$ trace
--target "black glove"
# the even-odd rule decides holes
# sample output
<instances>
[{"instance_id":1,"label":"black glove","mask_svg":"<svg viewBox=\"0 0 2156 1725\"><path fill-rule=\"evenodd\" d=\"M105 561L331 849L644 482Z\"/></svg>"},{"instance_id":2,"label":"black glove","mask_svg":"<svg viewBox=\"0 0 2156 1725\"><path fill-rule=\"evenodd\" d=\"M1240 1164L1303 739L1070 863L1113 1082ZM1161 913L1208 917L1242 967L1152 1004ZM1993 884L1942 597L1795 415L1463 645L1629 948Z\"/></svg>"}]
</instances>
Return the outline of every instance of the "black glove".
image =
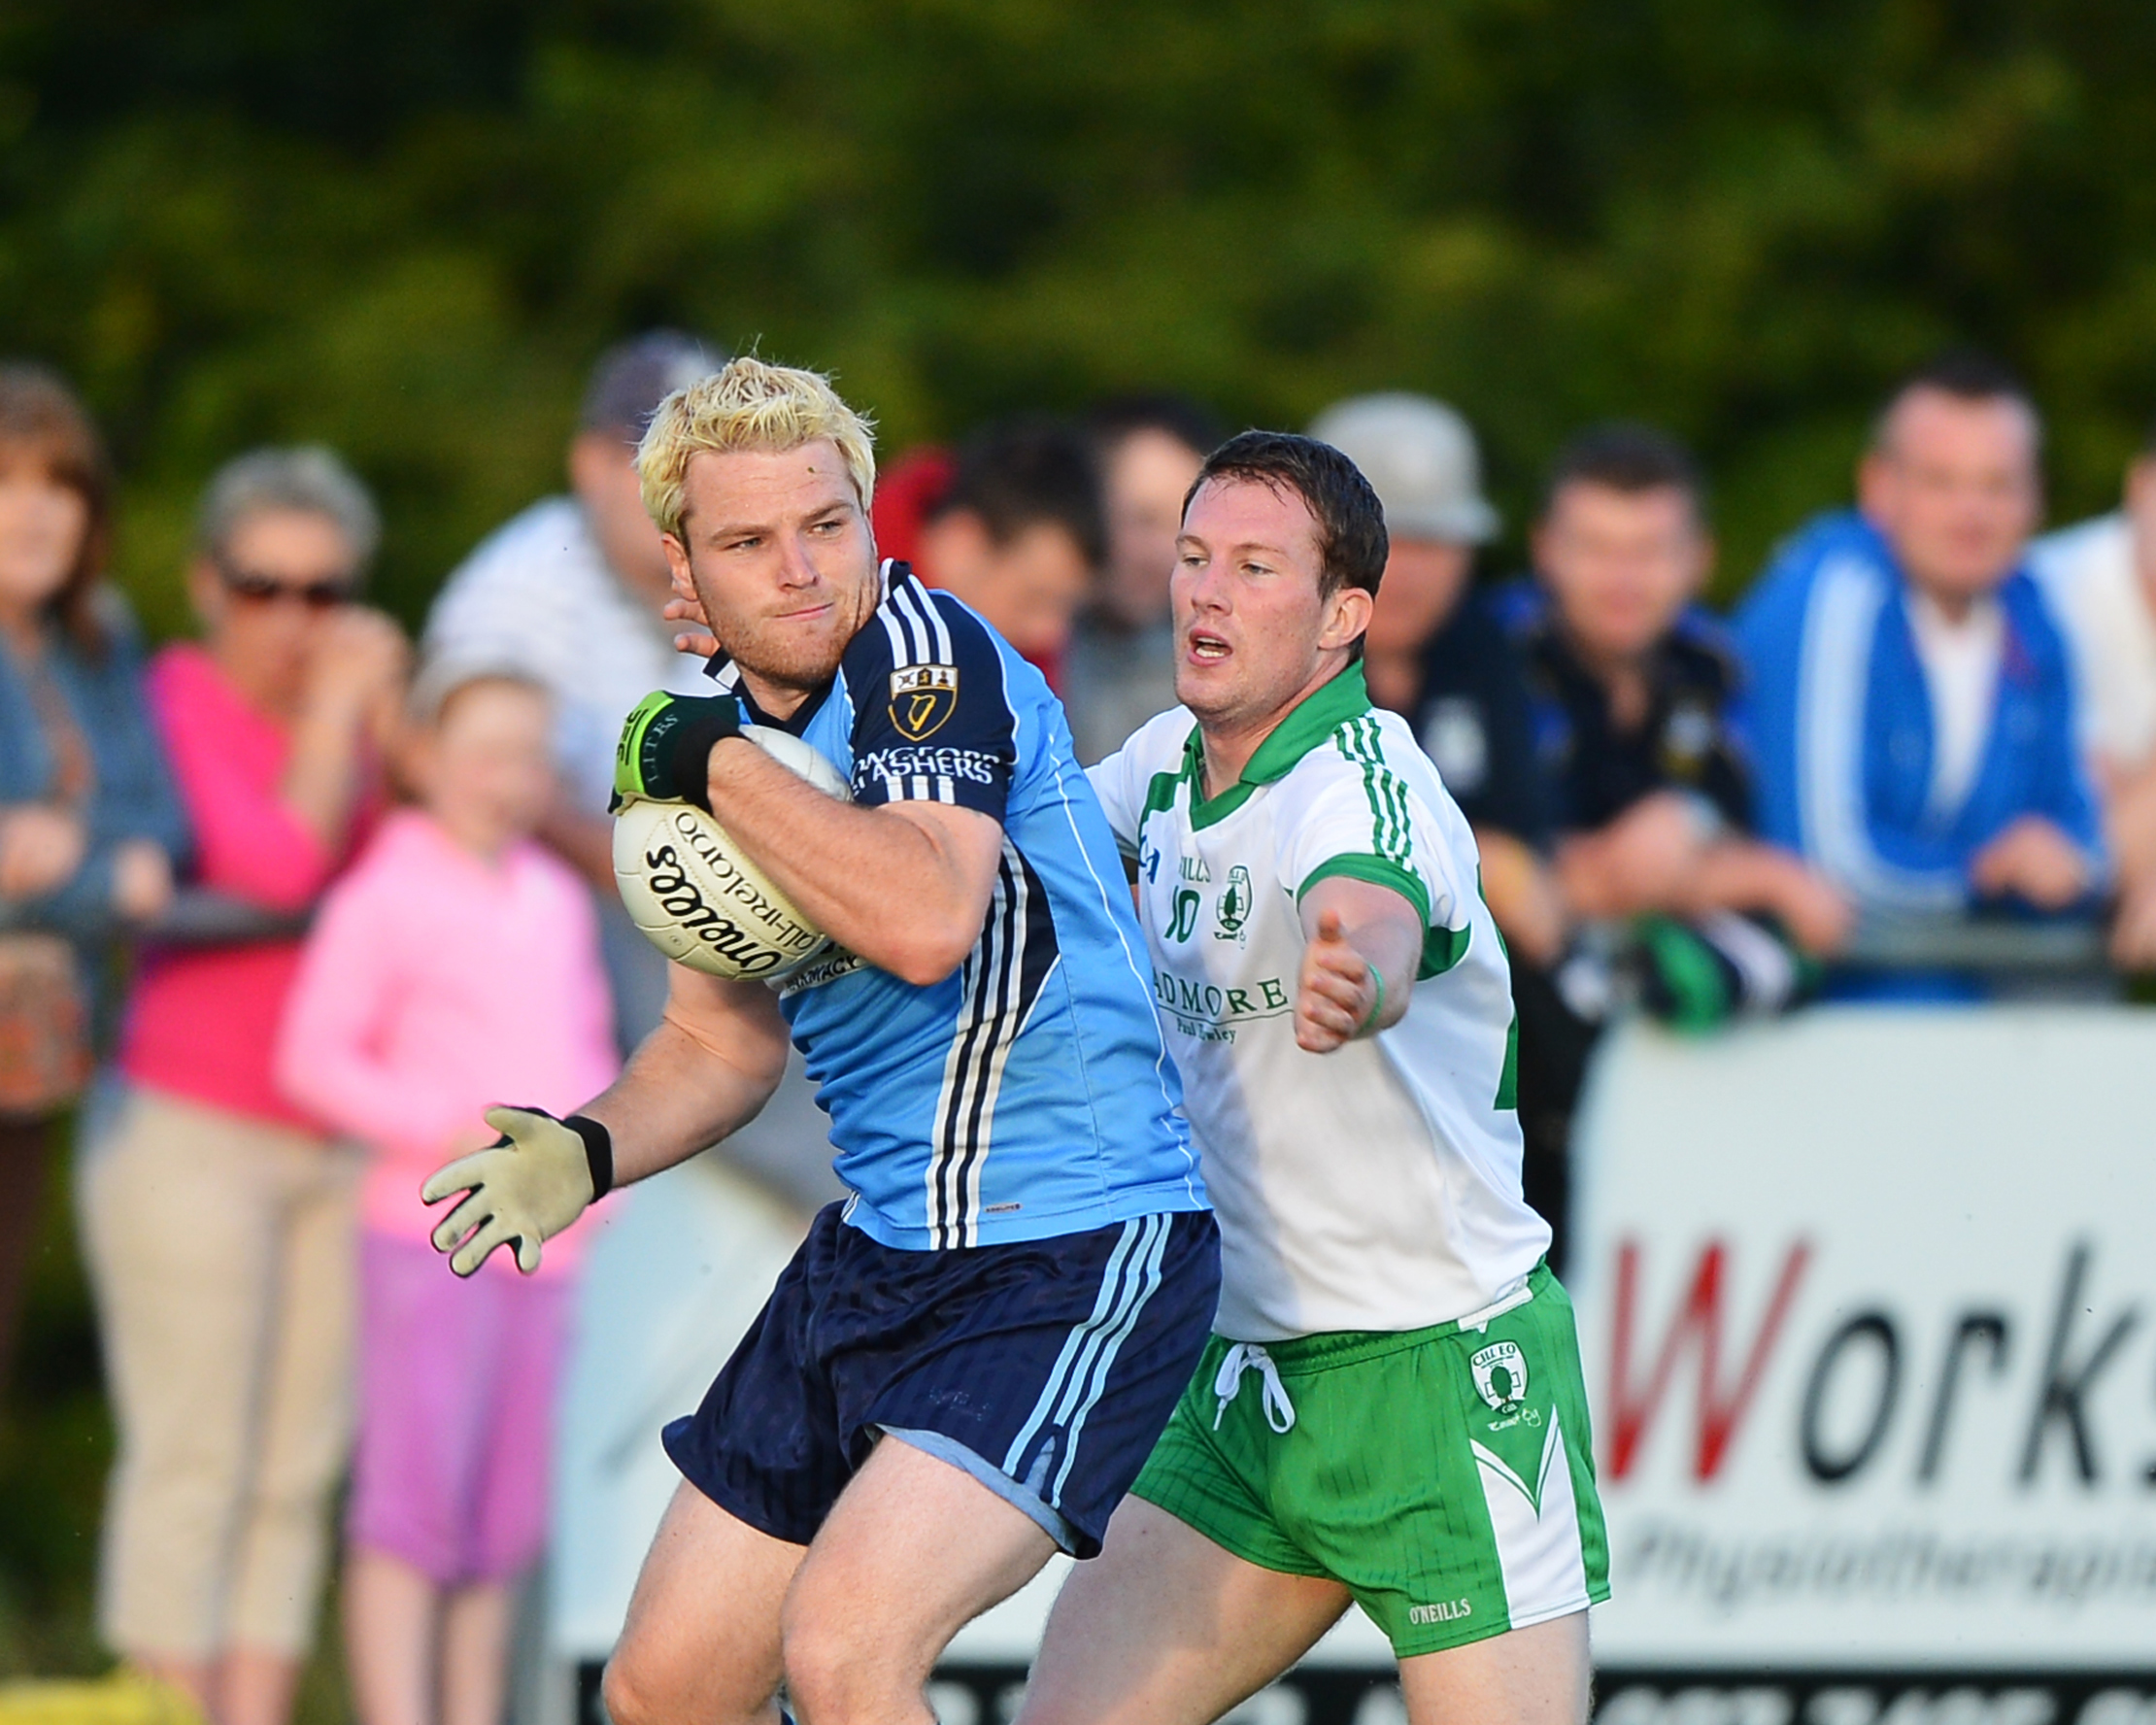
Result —
<instances>
[{"instance_id":1,"label":"black glove","mask_svg":"<svg viewBox=\"0 0 2156 1725\"><path fill-rule=\"evenodd\" d=\"M632 797L657 801L688 801L709 813L708 765L710 751L720 739L740 735L742 728L738 704L732 695L684 696L661 691L646 696L626 719L617 751L614 807Z\"/></svg>"}]
</instances>

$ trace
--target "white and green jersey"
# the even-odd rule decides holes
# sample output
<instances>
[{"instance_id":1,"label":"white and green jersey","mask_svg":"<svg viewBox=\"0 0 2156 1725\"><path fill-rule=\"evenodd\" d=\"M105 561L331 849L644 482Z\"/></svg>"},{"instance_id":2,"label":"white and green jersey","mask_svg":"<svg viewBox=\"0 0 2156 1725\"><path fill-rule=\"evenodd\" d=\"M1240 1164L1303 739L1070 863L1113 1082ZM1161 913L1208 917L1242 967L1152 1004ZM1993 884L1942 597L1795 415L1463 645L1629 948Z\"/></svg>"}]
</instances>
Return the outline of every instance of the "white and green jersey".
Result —
<instances>
[{"instance_id":1,"label":"white and green jersey","mask_svg":"<svg viewBox=\"0 0 2156 1725\"><path fill-rule=\"evenodd\" d=\"M1184 1081L1190 1122L1223 1234L1224 1280L1217 1329L1230 1338L1260 1342L1341 1331L1403 1331L1461 1319L1516 1293L1548 1246L1550 1230L1521 1198L1522 1144L1514 1104L1517 1041L1503 944L1480 895L1477 853L1468 827L1402 720L1371 707L1359 664L1308 696L1263 743L1234 786L1203 795L1201 743L1191 714L1179 709L1154 719L1090 773L1122 848L1136 862L1157 1005ZM1304 944L1297 901L1315 883L1341 874L1398 890L1423 916L1427 930L1421 975L1406 1014L1394 1028L1319 1057L1297 1046L1292 1012Z\"/></svg>"}]
</instances>

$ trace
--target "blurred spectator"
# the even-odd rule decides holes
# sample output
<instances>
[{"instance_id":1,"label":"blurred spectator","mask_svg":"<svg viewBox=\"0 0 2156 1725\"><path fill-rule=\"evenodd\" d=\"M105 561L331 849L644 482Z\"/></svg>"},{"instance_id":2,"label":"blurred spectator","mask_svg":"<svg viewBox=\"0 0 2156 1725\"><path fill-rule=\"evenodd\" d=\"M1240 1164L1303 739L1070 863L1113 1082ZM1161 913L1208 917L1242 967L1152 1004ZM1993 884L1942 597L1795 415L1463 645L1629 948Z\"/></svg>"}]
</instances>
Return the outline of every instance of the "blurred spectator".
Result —
<instances>
[{"instance_id":1,"label":"blurred spectator","mask_svg":"<svg viewBox=\"0 0 2156 1725\"><path fill-rule=\"evenodd\" d=\"M879 469L871 510L871 526L880 556L913 563L919 558L920 541L927 521L948 494L957 466L951 450L933 445L912 448L886 469Z\"/></svg>"},{"instance_id":2,"label":"blurred spectator","mask_svg":"<svg viewBox=\"0 0 2156 1725\"><path fill-rule=\"evenodd\" d=\"M2012 374L1977 355L1950 355L1911 377L1888 402L1858 472L1859 511L1816 520L1785 547L1746 599L1735 624L1751 677L1763 831L1804 854L1868 910L1958 912L1976 900L2012 900L2048 912L2088 903L2105 873L2096 804L2077 747L2067 649L2023 561L2040 507L2038 413Z\"/></svg>"},{"instance_id":3,"label":"blurred spectator","mask_svg":"<svg viewBox=\"0 0 2156 1725\"><path fill-rule=\"evenodd\" d=\"M1684 1023L1709 1023L1733 1010L1775 1009L1791 999L1797 973L1784 948L1743 913L1769 920L1806 952L1830 953L1847 936L1850 913L1841 896L1788 850L1752 839L1752 787L1734 723L1740 672L1718 628L1694 607L1713 559L1699 473L1687 452L1658 431L1620 423L1583 433L1557 457L1532 545L1539 592L1517 594L1511 620L1527 664L1538 754L1552 793L1558 878L1569 912L1584 920L1642 919L1650 1003Z\"/></svg>"},{"instance_id":4,"label":"blurred spectator","mask_svg":"<svg viewBox=\"0 0 2156 1725\"><path fill-rule=\"evenodd\" d=\"M45 1183L54 1119L75 1098L91 1063L88 986L118 925L153 917L167 901L185 829L142 694L140 651L118 596L99 587L109 521L109 475L92 423L60 379L38 366L0 364L0 1386L4 1386Z\"/></svg>"},{"instance_id":5,"label":"blurred spectator","mask_svg":"<svg viewBox=\"0 0 2156 1725\"><path fill-rule=\"evenodd\" d=\"M545 1546L549 1444L568 1315L565 1285L585 1231L549 1241L538 1274L526 1278L500 1253L469 1282L457 1282L427 1239L440 1215L421 1206L418 1190L436 1166L495 1139L481 1113L502 1101L565 1114L612 1082L618 1067L593 908L579 877L532 838L554 800L547 692L521 673L452 660L429 663L415 684L407 768L421 806L395 814L327 898L308 943L281 1038L277 1068L286 1093L371 1151L362 1207L359 1414L343 1597L350 1671L362 1725L498 1725L515 1587Z\"/></svg>"},{"instance_id":6,"label":"blurred spectator","mask_svg":"<svg viewBox=\"0 0 2156 1725\"><path fill-rule=\"evenodd\" d=\"M2121 904L2112 934L2113 957L2136 969L2156 966L2156 424L2142 447L2128 468L2122 509L2040 538L2031 549L2030 567L2063 629L2074 660L2081 737L2105 803L2106 837L2120 881Z\"/></svg>"},{"instance_id":7,"label":"blurred spectator","mask_svg":"<svg viewBox=\"0 0 2156 1725\"><path fill-rule=\"evenodd\" d=\"M1486 598L1471 588L1475 547L1495 536L1499 518L1481 492L1479 458L1471 429L1453 409L1427 396L1390 392L1355 398L1329 407L1311 425L1310 434L1344 451L1369 480L1384 506L1391 549L1365 642L1364 670L1373 700L1406 717L1476 834L1491 911L1518 956L1547 965L1562 946L1565 921L1553 879L1540 855L1549 840L1548 815L1532 745L1527 696L1515 656Z\"/></svg>"},{"instance_id":8,"label":"blurred spectator","mask_svg":"<svg viewBox=\"0 0 2156 1725\"><path fill-rule=\"evenodd\" d=\"M691 693L706 688L697 662L677 653L660 612L670 594L670 575L658 533L644 511L633 462L634 446L653 411L667 394L713 370L722 356L687 336L661 330L622 343L601 355L591 374L566 458L572 495L544 498L496 530L451 575L434 602L423 636L430 655L520 668L549 691L554 699L553 741L561 789L541 835L591 883L598 901L621 1046L632 1049L658 1021L664 1003L665 963L620 909L612 869L612 825L606 814L622 718L647 693L660 687Z\"/></svg>"},{"instance_id":9,"label":"blurred spectator","mask_svg":"<svg viewBox=\"0 0 2156 1725\"><path fill-rule=\"evenodd\" d=\"M1185 496L1219 435L1213 421L1196 404L1174 395L1135 395L1102 403L1084 423L1099 463L1107 538L1107 563L1092 602L1076 621L1064 661L1061 693L1081 762L1091 763L1117 750L1143 723L1174 706L1175 644L1168 598Z\"/></svg>"},{"instance_id":10,"label":"blurred spectator","mask_svg":"<svg viewBox=\"0 0 2156 1725\"><path fill-rule=\"evenodd\" d=\"M1074 617L1106 558L1097 470L1090 450L1079 434L1052 418L1026 418L992 425L967 438L958 449L950 487L931 508L921 530L916 568L929 584L948 590L982 615L1017 651L1057 679Z\"/></svg>"},{"instance_id":11,"label":"blurred spectator","mask_svg":"<svg viewBox=\"0 0 2156 1725\"><path fill-rule=\"evenodd\" d=\"M149 952L135 989L119 1062L127 1087L109 1130L87 1145L80 1183L84 1242L99 1308L118 1441L105 1528L99 1623L107 1640L137 1666L182 1684L220 1725L283 1725L315 1623L330 1491L346 1453L352 1359L354 1166L274 1085L270 1059L300 949L295 939L267 939L219 950ZM195 836L199 882L273 912L305 911L363 837L379 800L379 750L394 720L406 660L405 640L389 620L354 602L378 535L376 510L360 484L326 450L260 450L221 469L208 490L187 585L206 638L163 650L150 669L151 700Z\"/></svg>"}]
</instances>

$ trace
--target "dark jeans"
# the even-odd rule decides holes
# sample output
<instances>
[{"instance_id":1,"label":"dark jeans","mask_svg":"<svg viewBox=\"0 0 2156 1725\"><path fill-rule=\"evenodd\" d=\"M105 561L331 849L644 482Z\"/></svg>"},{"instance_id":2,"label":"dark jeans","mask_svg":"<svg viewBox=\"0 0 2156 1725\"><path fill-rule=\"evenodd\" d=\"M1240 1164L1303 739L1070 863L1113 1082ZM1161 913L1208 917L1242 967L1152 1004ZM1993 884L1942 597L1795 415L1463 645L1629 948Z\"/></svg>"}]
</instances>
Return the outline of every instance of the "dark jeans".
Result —
<instances>
[{"instance_id":1,"label":"dark jeans","mask_svg":"<svg viewBox=\"0 0 2156 1725\"><path fill-rule=\"evenodd\" d=\"M51 1116L29 1119L0 1117L0 1392L8 1383L42 1208L53 1125Z\"/></svg>"},{"instance_id":2,"label":"dark jeans","mask_svg":"<svg viewBox=\"0 0 2156 1725\"><path fill-rule=\"evenodd\" d=\"M1525 1200L1549 1223L1554 1235L1547 1261L1561 1278L1566 1271L1570 1244L1570 1140L1572 1120L1600 1027L1576 1016L1560 997L1550 973L1516 960L1512 967L1513 992L1520 1031L1517 1102L1524 1142L1523 1182Z\"/></svg>"}]
</instances>

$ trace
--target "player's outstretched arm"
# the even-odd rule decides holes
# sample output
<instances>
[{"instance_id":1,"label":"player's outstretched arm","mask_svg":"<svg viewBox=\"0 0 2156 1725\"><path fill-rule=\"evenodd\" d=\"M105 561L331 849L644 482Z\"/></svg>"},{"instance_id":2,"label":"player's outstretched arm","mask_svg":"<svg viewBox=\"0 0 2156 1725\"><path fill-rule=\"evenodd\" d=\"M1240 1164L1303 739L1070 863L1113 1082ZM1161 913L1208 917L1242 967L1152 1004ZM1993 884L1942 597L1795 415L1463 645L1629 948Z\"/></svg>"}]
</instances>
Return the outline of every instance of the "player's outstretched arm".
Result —
<instances>
[{"instance_id":1,"label":"player's outstretched arm","mask_svg":"<svg viewBox=\"0 0 2156 1725\"><path fill-rule=\"evenodd\" d=\"M1299 909L1306 944L1298 978L1295 1022L1297 1046L1314 1053L1330 1053L1355 1038L1388 1029L1405 1013L1420 964L1425 931L1421 915L1403 894L1346 875L1320 880L1301 898Z\"/></svg>"},{"instance_id":2,"label":"player's outstretched arm","mask_svg":"<svg viewBox=\"0 0 2156 1725\"><path fill-rule=\"evenodd\" d=\"M730 981L669 965L669 999L661 1025L636 1049L621 1078L581 1111L605 1126L613 1142L615 1184L627 1184L674 1166L746 1126L762 1108L784 1076L789 1034L770 989L759 982Z\"/></svg>"},{"instance_id":3,"label":"player's outstretched arm","mask_svg":"<svg viewBox=\"0 0 2156 1725\"><path fill-rule=\"evenodd\" d=\"M786 1070L787 1032L773 998L762 984L723 981L673 965L666 1018L635 1053L621 1079L582 1110L561 1120L535 1109L498 1106L486 1113L501 1141L438 1168L421 1190L427 1204L457 1199L435 1224L431 1238L459 1276L473 1275L497 1245L512 1245L519 1267L528 1275L540 1267L542 1242L565 1230L605 1191L672 1167L749 1123L766 1102Z\"/></svg>"}]
</instances>

